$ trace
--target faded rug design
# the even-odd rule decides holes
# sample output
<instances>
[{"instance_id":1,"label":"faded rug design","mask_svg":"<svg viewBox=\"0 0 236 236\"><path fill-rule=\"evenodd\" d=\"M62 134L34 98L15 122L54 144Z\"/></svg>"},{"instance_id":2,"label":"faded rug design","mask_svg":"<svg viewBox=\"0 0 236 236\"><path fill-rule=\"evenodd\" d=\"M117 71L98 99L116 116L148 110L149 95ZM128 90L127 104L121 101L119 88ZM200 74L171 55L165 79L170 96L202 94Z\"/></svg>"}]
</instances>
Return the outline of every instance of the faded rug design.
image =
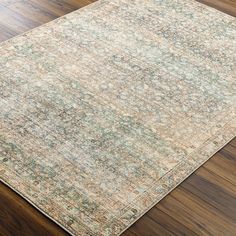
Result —
<instances>
[{"instance_id":1,"label":"faded rug design","mask_svg":"<svg viewBox=\"0 0 236 236\"><path fill-rule=\"evenodd\" d=\"M0 175L1 179L35 206L74 235L85 236L117 236L235 136L235 104L236 86L235 82L236 38L236 22L234 18L191 0L101 0L95 3L12 39L0 44Z\"/></svg>"}]
</instances>

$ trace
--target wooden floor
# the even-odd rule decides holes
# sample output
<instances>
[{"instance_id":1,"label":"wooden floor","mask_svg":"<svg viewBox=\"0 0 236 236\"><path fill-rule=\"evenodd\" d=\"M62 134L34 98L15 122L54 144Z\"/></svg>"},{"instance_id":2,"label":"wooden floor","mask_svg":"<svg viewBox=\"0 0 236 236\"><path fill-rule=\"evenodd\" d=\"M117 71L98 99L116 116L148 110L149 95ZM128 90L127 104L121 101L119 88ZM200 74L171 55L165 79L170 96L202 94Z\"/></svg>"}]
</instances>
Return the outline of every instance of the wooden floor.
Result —
<instances>
[{"instance_id":1,"label":"wooden floor","mask_svg":"<svg viewBox=\"0 0 236 236\"><path fill-rule=\"evenodd\" d=\"M125 236L152 236L181 235L192 236L190 235L236 236L236 138L235 138L179 186L147 213L122 235ZM25 31L40 25L95 1L96 0L0 0L0 41L6 40ZM55 236L68 235L65 231L43 215L19 196L3 184L0 183L0 236ZM199 0L200 2L205 3L236 17L236 0Z\"/></svg>"}]
</instances>

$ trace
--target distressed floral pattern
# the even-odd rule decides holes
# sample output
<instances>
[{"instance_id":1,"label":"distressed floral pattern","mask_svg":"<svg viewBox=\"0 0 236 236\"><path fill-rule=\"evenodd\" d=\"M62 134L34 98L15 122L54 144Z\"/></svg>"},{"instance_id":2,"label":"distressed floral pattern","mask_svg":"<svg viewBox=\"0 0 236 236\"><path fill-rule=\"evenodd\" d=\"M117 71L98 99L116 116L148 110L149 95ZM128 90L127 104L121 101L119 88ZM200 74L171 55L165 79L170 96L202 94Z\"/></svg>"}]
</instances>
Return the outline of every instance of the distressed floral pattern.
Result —
<instances>
[{"instance_id":1,"label":"distressed floral pattern","mask_svg":"<svg viewBox=\"0 0 236 236\"><path fill-rule=\"evenodd\" d=\"M0 44L0 175L2 180L21 194L32 203L75 235L117 236L204 162L235 135L235 104L236 86L235 81L236 23L234 18L190 0L101 0L96 3L67 15L41 27Z\"/></svg>"}]
</instances>

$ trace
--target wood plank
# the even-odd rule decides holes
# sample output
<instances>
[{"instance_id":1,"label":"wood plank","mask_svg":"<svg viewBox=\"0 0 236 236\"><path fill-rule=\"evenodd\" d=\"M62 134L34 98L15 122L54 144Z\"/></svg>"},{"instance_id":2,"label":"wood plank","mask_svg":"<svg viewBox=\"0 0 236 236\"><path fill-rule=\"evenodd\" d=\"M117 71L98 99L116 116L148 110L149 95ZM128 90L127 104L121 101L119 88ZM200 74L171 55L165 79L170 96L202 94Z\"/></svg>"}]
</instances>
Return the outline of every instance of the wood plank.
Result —
<instances>
[{"instance_id":1,"label":"wood plank","mask_svg":"<svg viewBox=\"0 0 236 236\"><path fill-rule=\"evenodd\" d=\"M133 233L138 236L140 235L141 236L168 236L172 235L172 233L162 225L158 222L147 216L149 215L145 214L138 222L134 223L130 229L129 228L129 232Z\"/></svg>"},{"instance_id":2,"label":"wood plank","mask_svg":"<svg viewBox=\"0 0 236 236\"><path fill-rule=\"evenodd\" d=\"M26 201L3 184L0 184L0 236L18 236L43 235L47 236L54 235L63 236L68 235L67 233L46 217L32 206L26 202Z\"/></svg>"},{"instance_id":3,"label":"wood plank","mask_svg":"<svg viewBox=\"0 0 236 236\"><path fill-rule=\"evenodd\" d=\"M225 235L229 235L234 233L236 229L233 224L229 223L226 218L218 214L217 210L212 207L203 201L194 196L180 188L177 188L174 192L164 199L164 201L160 202L157 207L167 214L172 216L175 220L179 222L183 225L190 229L198 235ZM157 222L159 219L156 219Z\"/></svg>"},{"instance_id":4,"label":"wood plank","mask_svg":"<svg viewBox=\"0 0 236 236\"><path fill-rule=\"evenodd\" d=\"M24 3L18 2L17 2L14 4L8 6L7 8L11 10L17 14L20 14L29 19L29 21L34 21L38 22L38 25L48 22L60 16L59 14L55 14L48 9L46 10L38 5L30 1L24 1Z\"/></svg>"},{"instance_id":5,"label":"wood plank","mask_svg":"<svg viewBox=\"0 0 236 236\"><path fill-rule=\"evenodd\" d=\"M10 9L6 7L0 5L0 25L13 32L19 34L26 31L39 25L39 23L37 23L33 20L29 19L25 16L13 11ZM1 34L2 35L6 34L4 30Z\"/></svg>"},{"instance_id":6,"label":"wood plank","mask_svg":"<svg viewBox=\"0 0 236 236\"><path fill-rule=\"evenodd\" d=\"M234 0L197 0L197 1L212 7L223 12L233 16L236 16L236 1Z\"/></svg>"},{"instance_id":7,"label":"wood plank","mask_svg":"<svg viewBox=\"0 0 236 236\"><path fill-rule=\"evenodd\" d=\"M173 218L169 215L167 214L159 208L157 207L153 207L147 214L147 215L156 222L158 218L159 225L160 224L164 227L170 232L174 235L198 235L180 222Z\"/></svg>"},{"instance_id":8,"label":"wood plank","mask_svg":"<svg viewBox=\"0 0 236 236\"><path fill-rule=\"evenodd\" d=\"M198 176L196 176L194 182L194 180L190 181L187 181L182 184L182 187L187 191L194 195L216 209L219 213L220 214L224 215L225 218L229 218L234 224L236 221L236 208L232 207L235 203L234 194L230 193L228 193L228 186L224 188L222 192L219 192L219 189L209 183L209 181L207 184L205 179ZM206 191L205 187L201 187L201 186L205 186L209 187L209 192L208 190ZM211 177L215 178L215 175Z\"/></svg>"}]
</instances>

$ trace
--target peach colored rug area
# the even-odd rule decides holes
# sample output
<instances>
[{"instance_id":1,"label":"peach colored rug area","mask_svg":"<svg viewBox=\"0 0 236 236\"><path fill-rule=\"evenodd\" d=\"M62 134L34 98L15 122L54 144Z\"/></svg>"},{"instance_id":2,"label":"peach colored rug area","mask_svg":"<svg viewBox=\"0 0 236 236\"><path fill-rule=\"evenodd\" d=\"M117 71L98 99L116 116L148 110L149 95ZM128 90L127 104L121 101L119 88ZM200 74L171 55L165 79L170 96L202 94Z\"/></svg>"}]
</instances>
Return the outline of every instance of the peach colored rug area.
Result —
<instances>
[{"instance_id":1,"label":"peach colored rug area","mask_svg":"<svg viewBox=\"0 0 236 236\"><path fill-rule=\"evenodd\" d=\"M234 18L191 0L101 0L89 6L65 16L43 26L0 44L0 176L3 181L43 212L73 234L81 236L117 236L123 231L230 140L235 136L235 104L236 86L235 82L236 30L236 22Z\"/></svg>"}]
</instances>

